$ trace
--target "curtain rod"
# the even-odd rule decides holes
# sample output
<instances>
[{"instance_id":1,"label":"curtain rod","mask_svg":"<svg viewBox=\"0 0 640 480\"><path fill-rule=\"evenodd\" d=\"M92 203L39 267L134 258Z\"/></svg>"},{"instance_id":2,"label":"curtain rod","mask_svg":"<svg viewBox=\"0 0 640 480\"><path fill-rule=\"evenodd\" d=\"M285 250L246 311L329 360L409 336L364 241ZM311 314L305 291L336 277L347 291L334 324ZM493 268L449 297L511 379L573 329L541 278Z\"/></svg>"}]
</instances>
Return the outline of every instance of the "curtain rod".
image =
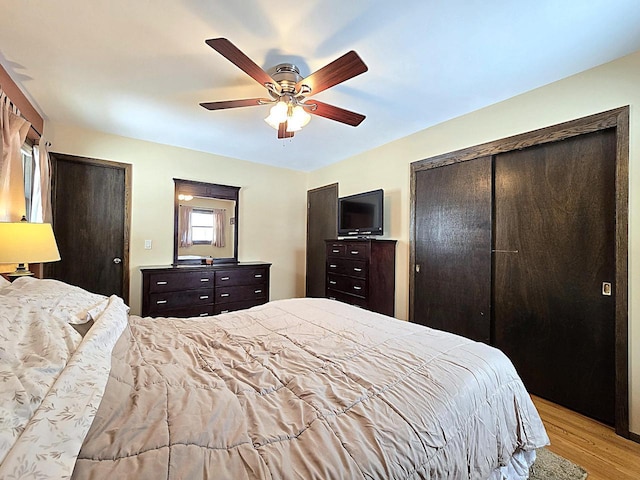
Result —
<instances>
[{"instance_id":1,"label":"curtain rod","mask_svg":"<svg viewBox=\"0 0 640 480\"><path fill-rule=\"evenodd\" d=\"M0 86L13 105L17 106L21 112L21 116L31 123L31 127L27 136L33 140L38 140L42 137L42 133L44 125L44 120L27 97L8 73L6 69L0 64Z\"/></svg>"},{"instance_id":2,"label":"curtain rod","mask_svg":"<svg viewBox=\"0 0 640 480\"><path fill-rule=\"evenodd\" d=\"M30 130L33 130L39 139L43 138L42 137L42 133L38 131L25 115L23 115L21 111L15 103L10 99L8 95L4 91L6 100L10 105L13 109L14 113L18 115L25 120L30 123ZM0 92L3 92L2 87L0 84Z\"/></svg>"}]
</instances>

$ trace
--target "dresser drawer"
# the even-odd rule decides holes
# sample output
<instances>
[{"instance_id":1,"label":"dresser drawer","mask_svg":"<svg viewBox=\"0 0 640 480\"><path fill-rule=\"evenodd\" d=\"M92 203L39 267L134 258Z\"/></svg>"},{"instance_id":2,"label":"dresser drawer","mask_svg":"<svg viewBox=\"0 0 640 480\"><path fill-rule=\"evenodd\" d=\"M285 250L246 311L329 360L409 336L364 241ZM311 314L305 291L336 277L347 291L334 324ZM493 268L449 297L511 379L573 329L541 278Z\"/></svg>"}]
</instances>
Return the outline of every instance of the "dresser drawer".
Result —
<instances>
[{"instance_id":1,"label":"dresser drawer","mask_svg":"<svg viewBox=\"0 0 640 480\"><path fill-rule=\"evenodd\" d=\"M369 245L364 243L346 243L346 251L345 256L351 258L357 258L368 259Z\"/></svg>"},{"instance_id":2,"label":"dresser drawer","mask_svg":"<svg viewBox=\"0 0 640 480\"><path fill-rule=\"evenodd\" d=\"M230 286L216 287L215 292L215 305L237 302L256 300L263 300L267 298L267 290L265 285L245 285L241 286Z\"/></svg>"},{"instance_id":3,"label":"dresser drawer","mask_svg":"<svg viewBox=\"0 0 640 480\"><path fill-rule=\"evenodd\" d=\"M213 303L208 305L203 305L187 306L175 308L168 308L165 306L158 306L158 308L152 306L147 316L160 317L175 317L180 318L201 317L214 315L214 307Z\"/></svg>"},{"instance_id":4,"label":"dresser drawer","mask_svg":"<svg viewBox=\"0 0 640 480\"><path fill-rule=\"evenodd\" d=\"M214 314L220 314L249 308L266 303L266 299L256 299L247 301L226 303L216 304L214 307Z\"/></svg>"},{"instance_id":5,"label":"dresser drawer","mask_svg":"<svg viewBox=\"0 0 640 480\"><path fill-rule=\"evenodd\" d=\"M346 245L343 243L326 243L326 253L327 257L344 257L346 253Z\"/></svg>"},{"instance_id":6,"label":"dresser drawer","mask_svg":"<svg viewBox=\"0 0 640 480\"><path fill-rule=\"evenodd\" d=\"M360 278L367 278L367 262L363 260L354 260L343 258L328 258L326 268L327 266L327 273L332 273L352 276Z\"/></svg>"},{"instance_id":7,"label":"dresser drawer","mask_svg":"<svg viewBox=\"0 0 640 480\"><path fill-rule=\"evenodd\" d=\"M170 292L154 293L150 295L150 304L152 308L159 309L170 309L183 306L200 305L213 304L213 289L200 289L198 290L189 290L174 292Z\"/></svg>"},{"instance_id":8,"label":"dresser drawer","mask_svg":"<svg viewBox=\"0 0 640 480\"><path fill-rule=\"evenodd\" d=\"M326 253L327 257L342 257L367 259L369 255L369 243L351 242L330 242L326 244Z\"/></svg>"},{"instance_id":9,"label":"dresser drawer","mask_svg":"<svg viewBox=\"0 0 640 480\"><path fill-rule=\"evenodd\" d=\"M366 308L368 307L368 303L367 299L359 296L349 294L339 291L328 288L327 291L327 298L337 300L348 304Z\"/></svg>"},{"instance_id":10,"label":"dresser drawer","mask_svg":"<svg viewBox=\"0 0 640 480\"><path fill-rule=\"evenodd\" d=\"M153 273L149 275L149 293L169 292L181 290L188 290L199 289L209 287L213 290L214 276L214 272L203 268L202 272L196 271L192 271L165 273Z\"/></svg>"},{"instance_id":11,"label":"dresser drawer","mask_svg":"<svg viewBox=\"0 0 640 480\"><path fill-rule=\"evenodd\" d=\"M330 289L365 297L367 296L367 283L366 279L332 274L327 274L327 280L328 288Z\"/></svg>"},{"instance_id":12,"label":"dresser drawer","mask_svg":"<svg viewBox=\"0 0 640 480\"><path fill-rule=\"evenodd\" d=\"M244 269L224 270L217 271L215 277L215 283L216 287L223 286L252 285L265 284L267 280L267 268L252 268L254 269L242 268Z\"/></svg>"}]
</instances>

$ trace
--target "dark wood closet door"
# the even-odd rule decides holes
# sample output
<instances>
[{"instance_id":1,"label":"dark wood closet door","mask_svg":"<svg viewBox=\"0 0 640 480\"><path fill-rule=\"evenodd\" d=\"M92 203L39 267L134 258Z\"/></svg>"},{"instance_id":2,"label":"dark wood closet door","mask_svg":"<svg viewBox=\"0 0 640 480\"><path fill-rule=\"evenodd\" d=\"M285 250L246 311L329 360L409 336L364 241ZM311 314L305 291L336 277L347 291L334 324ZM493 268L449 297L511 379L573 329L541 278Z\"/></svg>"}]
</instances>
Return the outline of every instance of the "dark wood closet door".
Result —
<instances>
[{"instance_id":1,"label":"dark wood closet door","mask_svg":"<svg viewBox=\"0 0 640 480\"><path fill-rule=\"evenodd\" d=\"M610 296L603 295L603 281L613 284L615 277L615 171L616 139L615 130L611 129L498 155L495 159L495 176L494 333L495 344L511 358L530 392L610 424L614 422L615 370L614 365L614 290Z\"/></svg>"},{"instance_id":2,"label":"dark wood closet door","mask_svg":"<svg viewBox=\"0 0 640 480\"><path fill-rule=\"evenodd\" d=\"M128 300L128 230L126 165L58 154L51 154L53 170L52 194L53 226L62 261L46 264L45 271L46 276L72 284L92 292L107 295L115 294Z\"/></svg>"},{"instance_id":3,"label":"dark wood closet door","mask_svg":"<svg viewBox=\"0 0 640 480\"><path fill-rule=\"evenodd\" d=\"M458 334L479 341L490 342L491 260L491 157L484 157L451 165L423 170L416 172L415 189L415 269L411 321Z\"/></svg>"},{"instance_id":4,"label":"dark wood closet door","mask_svg":"<svg viewBox=\"0 0 640 480\"><path fill-rule=\"evenodd\" d=\"M337 238L337 210L338 184L336 183L307 191L308 206L307 213L307 244L306 267L306 296L320 298L325 296L325 283L326 279L325 266L325 240Z\"/></svg>"}]
</instances>

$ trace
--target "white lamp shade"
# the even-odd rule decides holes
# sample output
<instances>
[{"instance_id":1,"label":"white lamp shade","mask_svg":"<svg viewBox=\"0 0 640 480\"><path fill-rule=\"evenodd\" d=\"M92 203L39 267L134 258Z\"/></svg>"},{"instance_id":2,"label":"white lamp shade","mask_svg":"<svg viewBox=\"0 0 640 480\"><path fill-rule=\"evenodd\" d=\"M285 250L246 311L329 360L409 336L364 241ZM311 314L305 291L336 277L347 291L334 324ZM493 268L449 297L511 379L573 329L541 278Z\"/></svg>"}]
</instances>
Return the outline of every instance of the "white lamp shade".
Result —
<instances>
[{"instance_id":1,"label":"white lamp shade","mask_svg":"<svg viewBox=\"0 0 640 480\"><path fill-rule=\"evenodd\" d=\"M287 125L287 132L294 132L300 130L310 122L311 115L304 110L304 108L297 104L292 110L291 116L288 118Z\"/></svg>"},{"instance_id":2,"label":"white lamp shade","mask_svg":"<svg viewBox=\"0 0 640 480\"><path fill-rule=\"evenodd\" d=\"M276 129L279 129L279 124L285 122L287 119L288 107L286 103L282 101L278 101L270 110L270 114L265 120L269 125Z\"/></svg>"},{"instance_id":3,"label":"white lamp shade","mask_svg":"<svg viewBox=\"0 0 640 480\"><path fill-rule=\"evenodd\" d=\"M51 225L52 224L46 223L12 222L0 222L0 263L35 263L48 262L60 260L60 256Z\"/></svg>"}]
</instances>

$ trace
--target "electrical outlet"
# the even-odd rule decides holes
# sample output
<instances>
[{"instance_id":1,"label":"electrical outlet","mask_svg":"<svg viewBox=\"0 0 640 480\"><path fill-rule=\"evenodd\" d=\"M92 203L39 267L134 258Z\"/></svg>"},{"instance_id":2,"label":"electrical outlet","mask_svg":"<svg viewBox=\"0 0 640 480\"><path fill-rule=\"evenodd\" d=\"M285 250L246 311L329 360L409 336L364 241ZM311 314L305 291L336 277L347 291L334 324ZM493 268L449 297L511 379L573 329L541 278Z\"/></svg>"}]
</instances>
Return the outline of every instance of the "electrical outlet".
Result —
<instances>
[{"instance_id":1,"label":"electrical outlet","mask_svg":"<svg viewBox=\"0 0 640 480\"><path fill-rule=\"evenodd\" d=\"M152 250L152 240L145 240L144 245L144 249L150 250L151 248Z\"/></svg>"}]
</instances>

